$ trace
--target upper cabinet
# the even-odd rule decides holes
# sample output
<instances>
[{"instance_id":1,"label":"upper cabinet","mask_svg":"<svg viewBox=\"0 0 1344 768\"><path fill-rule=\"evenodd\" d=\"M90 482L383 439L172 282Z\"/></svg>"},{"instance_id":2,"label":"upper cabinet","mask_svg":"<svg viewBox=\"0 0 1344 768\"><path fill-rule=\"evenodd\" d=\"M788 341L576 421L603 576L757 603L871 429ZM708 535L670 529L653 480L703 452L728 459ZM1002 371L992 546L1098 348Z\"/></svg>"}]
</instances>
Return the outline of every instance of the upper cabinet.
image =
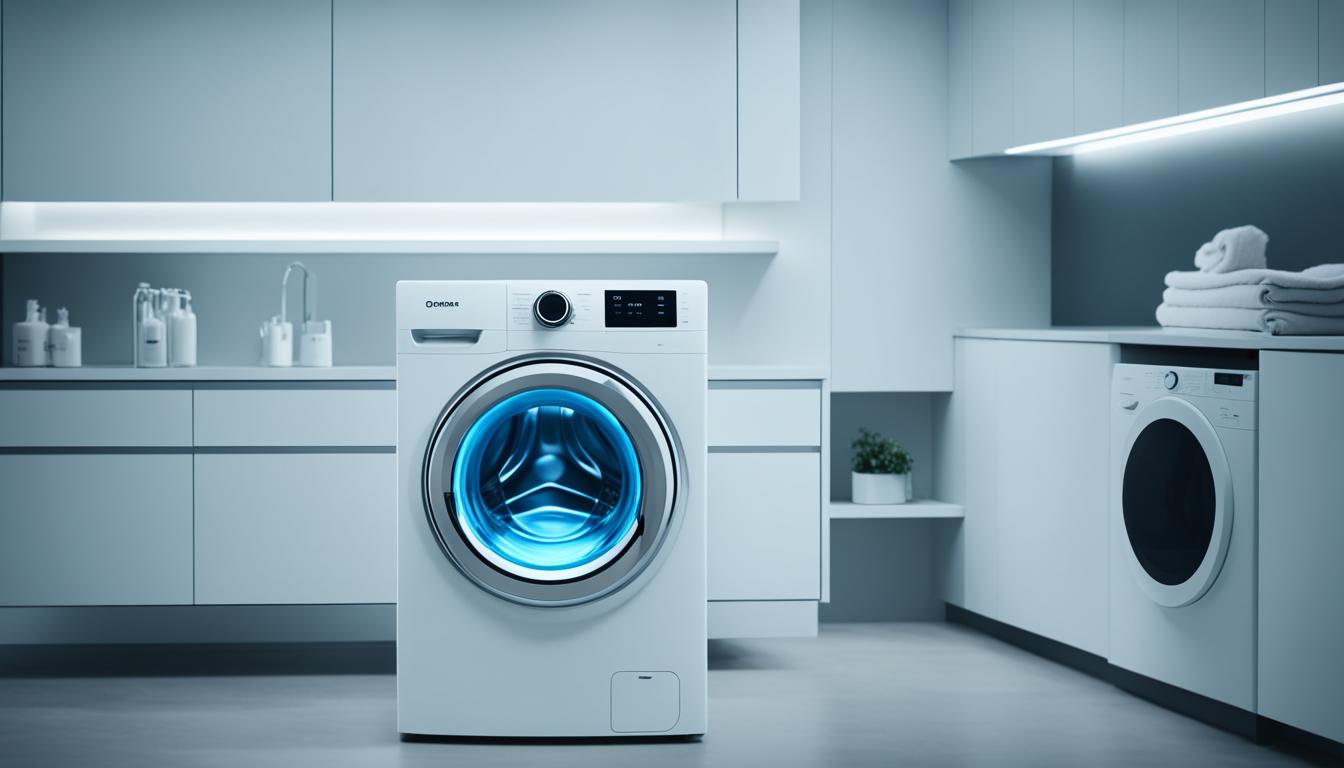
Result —
<instances>
[{"instance_id":1,"label":"upper cabinet","mask_svg":"<svg viewBox=\"0 0 1344 768\"><path fill-rule=\"evenodd\" d=\"M562 3L537 0L338 0L333 4L334 140L334 199L344 201L723 201L737 198L736 3L732 0L572 0Z\"/></svg>"},{"instance_id":2,"label":"upper cabinet","mask_svg":"<svg viewBox=\"0 0 1344 768\"><path fill-rule=\"evenodd\" d=\"M1344 82L1344 0L950 0L949 47L949 154L952 159L997 155L1009 148L1150 121L1337 82Z\"/></svg>"},{"instance_id":3,"label":"upper cabinet","mask_svg":"<svg viewBox=\"0 0 1344 768\"><path fill-rule=\"evenodd\" d=\"M3 191L5 199L31 201L329 201L331 192L330 97L330 0L260 0L221 2L212 0L8 0L3 5Z\"/></svg>"},{"instance_id":4,"label":"upper cabinet","mask_svg":"<svg viewBox=\"0 0 1344 768\"><path fill-rule=\"evenodd\" d=\"M800 0L52 0L8 0L3 5L3 148L0 159L4 199L19 201L182 201L703 202L797 200L800 196Z\"/></svg>"}]
</instances>

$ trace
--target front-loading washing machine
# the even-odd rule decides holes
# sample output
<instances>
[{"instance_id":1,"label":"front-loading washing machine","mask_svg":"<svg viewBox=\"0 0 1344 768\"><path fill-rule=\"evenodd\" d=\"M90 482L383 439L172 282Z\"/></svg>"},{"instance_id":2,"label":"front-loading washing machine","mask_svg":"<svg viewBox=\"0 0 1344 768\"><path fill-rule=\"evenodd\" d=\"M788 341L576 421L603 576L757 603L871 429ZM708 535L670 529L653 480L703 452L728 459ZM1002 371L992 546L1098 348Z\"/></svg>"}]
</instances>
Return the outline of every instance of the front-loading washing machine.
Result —
<instances>
[{"instance_id":1,"label":"front-loading washing machine","mask_svg":"<svg viewBox=\"0 0 1344 768\"><path fill-rule=\"evenodd\" d=\"M1112 376L1111 522L1109 660L1113 665L1250 712L1255 711L1256 615L1256 433L1256 372L1117 363Z\"/></svg>"},{"instance_id":2,"label":"front-loading washing machine","mask_svg":"<svg viewBox=\"0 0 1344 768\"><path fill-rule=\"evenodd\" d=\"M468 737L588 737L693 735L706 732L706 583L705 534L707 288L697 281L544 282L406 281L397 284L398 514L397 702L400 733Z\"/></svg>"}]
</instances>

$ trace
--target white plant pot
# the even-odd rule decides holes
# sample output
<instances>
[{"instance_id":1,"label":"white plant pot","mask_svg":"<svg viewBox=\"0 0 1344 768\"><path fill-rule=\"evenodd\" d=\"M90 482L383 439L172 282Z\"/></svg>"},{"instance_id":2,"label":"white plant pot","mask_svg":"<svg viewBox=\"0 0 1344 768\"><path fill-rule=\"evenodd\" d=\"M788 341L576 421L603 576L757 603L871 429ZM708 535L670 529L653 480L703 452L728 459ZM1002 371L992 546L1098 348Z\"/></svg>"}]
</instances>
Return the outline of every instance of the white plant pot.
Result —
<instances>
[{"instance_id":1,"label":"white plant pot","mask_svg":"<svg viewBox=\"0 0 1344 768\"><path fill-rule=\"evenodd\" d=\"M852 472L852 502L859 504L902 504L907 502L908 474L875 474Z\"/></svg>"}]
</instances>

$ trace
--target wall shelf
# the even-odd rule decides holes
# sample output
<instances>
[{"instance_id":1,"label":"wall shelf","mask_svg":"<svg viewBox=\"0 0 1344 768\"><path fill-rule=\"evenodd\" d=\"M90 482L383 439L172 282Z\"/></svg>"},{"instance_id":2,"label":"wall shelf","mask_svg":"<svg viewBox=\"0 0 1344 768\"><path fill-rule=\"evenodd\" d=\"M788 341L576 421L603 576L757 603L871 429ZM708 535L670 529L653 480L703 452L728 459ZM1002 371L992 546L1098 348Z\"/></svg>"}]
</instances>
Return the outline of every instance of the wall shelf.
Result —
<instances>
[{"instance_id":1,"label":"wall shelf","mask_svg":"<svg viewBox=\"0 0 1344 768\"><path fill-rule=\"evenodd\" d=\"M516 240L288 239L0 239L0 253L184 253L365 254L560 255L717 255L774 256L778 251L778 241L732 240Z\"/></svg>"},{"instance_id":2,"label":"wall shelf","mask_svg":"<svg viewBox=\"0 0 1344 768\"><path fill-rule=\"evenodd\" d=\"M961 505L926 499L916 499L903 504L879 505L861 504L845 501L831 501L829 505L829 519L923 519L960 518L964 517L964 511Z\"/></svg>"}]
</instances>

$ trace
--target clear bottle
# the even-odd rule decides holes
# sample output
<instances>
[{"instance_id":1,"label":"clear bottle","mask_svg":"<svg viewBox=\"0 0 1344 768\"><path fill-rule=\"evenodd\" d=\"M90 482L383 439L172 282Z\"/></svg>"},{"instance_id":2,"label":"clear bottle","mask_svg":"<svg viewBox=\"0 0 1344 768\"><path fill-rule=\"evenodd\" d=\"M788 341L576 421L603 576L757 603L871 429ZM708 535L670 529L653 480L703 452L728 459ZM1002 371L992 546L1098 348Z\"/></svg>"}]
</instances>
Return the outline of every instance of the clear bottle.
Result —
<instances>
[{"instance_id":1,"label":"clear bottle","mask_svg":"<svg viewBox=\"0 0 1344 768\"><path fill-rule=\"evenodd\" d=\"M138 367L167 367L167 350L166 325L156 310L156 306L159 292L148 289L148 300L137 303L140 311L136 326L136 341L137 347L136 363Z\"/></svg>"},{"instance_id":2,"label":"clear bottle","mask_svg":"<svg viewBox=\"0 0 1344 768\"><path fill-rule=\"evenodd\" d=\"M31 299L26 302L25 320L15 324L13 331L13 365L25 367L42 367L51 364L48 343L49 326L46 320L46 309L39 306L38 300Z\"/></svg>"}]
</instances>

